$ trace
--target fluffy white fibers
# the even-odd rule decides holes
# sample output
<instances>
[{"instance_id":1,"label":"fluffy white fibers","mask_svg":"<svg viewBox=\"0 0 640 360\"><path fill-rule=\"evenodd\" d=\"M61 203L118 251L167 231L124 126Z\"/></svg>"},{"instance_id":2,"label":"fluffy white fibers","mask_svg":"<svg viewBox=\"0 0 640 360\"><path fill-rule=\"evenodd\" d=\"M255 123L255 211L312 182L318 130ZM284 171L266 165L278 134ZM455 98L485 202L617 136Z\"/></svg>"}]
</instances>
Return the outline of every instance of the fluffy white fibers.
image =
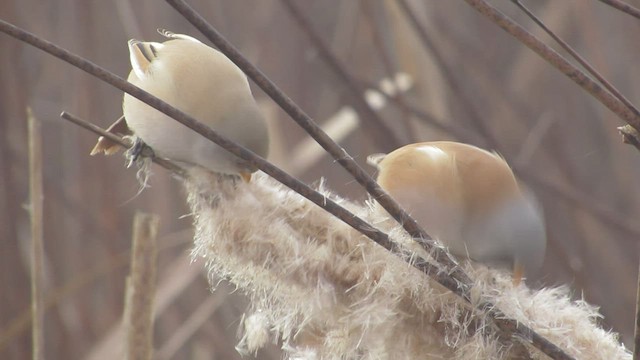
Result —
<instances>
[{"instance_id":1,"label":"fluffy white fibers","mask_svg":"<svg viewBox=\"0 0 640 360\"><path fill-rule=\"evenodd\" d=\"M462 301L436 284L401 258L387 251L306 199L262 174L255 174L250 184L194 172L186 185L195 226L195 245L192 256L204 258L212 285L223 278L232 282L250 298L251 304L241 326L238 350L242 353L254 353L268 342L278 342L290 359L489 359L546 358L528 345L524 346L514 339L502 339L485 318ZM630 355L613 334L599 328L597 309L581 301L572 301L566 288L530 290L524 284L514 287L508 274L477 265L464 268L475 282L474 293L481 299L491 301L508 316L527 325L578 359L631 359ZM390 235L402 250L403 257L410 261L429 257L386 214L367 204L355 204L340 198L321 188L322 193Z\"/></svg>"}]
</instances>

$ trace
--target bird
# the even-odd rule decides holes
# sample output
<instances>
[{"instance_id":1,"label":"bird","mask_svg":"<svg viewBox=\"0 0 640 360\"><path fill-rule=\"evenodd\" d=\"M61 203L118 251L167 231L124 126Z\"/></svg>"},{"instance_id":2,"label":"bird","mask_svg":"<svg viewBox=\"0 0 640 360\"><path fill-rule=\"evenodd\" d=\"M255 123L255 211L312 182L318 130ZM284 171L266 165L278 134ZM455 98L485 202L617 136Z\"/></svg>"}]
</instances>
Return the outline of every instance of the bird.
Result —
<instances>
[{"instance_id":1,"label":"bird","mask_svg":"<svg viewBox=\"0 0 640 360\"><path fill-rule=\"evenodd\" d=\"M231 140L266 158L268 154L269 136L266 122L253 96L246 76L235 64L219 51L208 46L193 37L164 30L158 32L169 39L163 43L129 40L128 45L132 69L129 74L128 81L184 112ZM130 95L125 93L123 100L123 112L126 125L117 122L110 128L121 134L126 134L128 129L158 156L191 166L199 166L217 174L240 176L248 182L256 169L246 162L187 127ZM101 152L108 154L113 152L113 145L102 137L92 151L92 155Z\"/></svg>"},{"instance_id":2,"label":"bird","mask_svg":"<svg viewBox=\"0 0 640 360\"><path fill-rule=\"evenodd\" d=\"M498 154L467 144L448 141L436 141L410 144L397 149L388 154L375 154L368 157L368 162L378 168L377 183L424 228L427 233L446 247L458 258L469 259L494 267L513 270L513 285L519 284L524 276L538 271L544 259L546 244L546 233L543 213L532 192L518 181L506 161Z\"/></svg>"}]
</instances>

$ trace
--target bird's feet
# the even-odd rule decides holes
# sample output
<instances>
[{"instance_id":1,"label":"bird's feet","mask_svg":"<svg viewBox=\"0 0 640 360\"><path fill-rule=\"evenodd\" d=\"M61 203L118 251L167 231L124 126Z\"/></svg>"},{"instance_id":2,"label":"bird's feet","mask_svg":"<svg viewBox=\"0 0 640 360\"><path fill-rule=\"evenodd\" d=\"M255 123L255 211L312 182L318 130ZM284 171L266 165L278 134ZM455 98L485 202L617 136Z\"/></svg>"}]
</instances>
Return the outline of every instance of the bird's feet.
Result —
<instances>
[{"instance_id":1,"label":"bird's feet","mask_svg":"<svg viewBox=\"0 0 640 360\"><path fill-rule=\"evenodd\" d=\"M125 157L127 160L127 167L131 167L132 165L136 163L140 160L144 158L153 158L155 155L153 149L150 147L139 138L135 137L133 144L125 153Z\"/></svg>"}]
</instances>

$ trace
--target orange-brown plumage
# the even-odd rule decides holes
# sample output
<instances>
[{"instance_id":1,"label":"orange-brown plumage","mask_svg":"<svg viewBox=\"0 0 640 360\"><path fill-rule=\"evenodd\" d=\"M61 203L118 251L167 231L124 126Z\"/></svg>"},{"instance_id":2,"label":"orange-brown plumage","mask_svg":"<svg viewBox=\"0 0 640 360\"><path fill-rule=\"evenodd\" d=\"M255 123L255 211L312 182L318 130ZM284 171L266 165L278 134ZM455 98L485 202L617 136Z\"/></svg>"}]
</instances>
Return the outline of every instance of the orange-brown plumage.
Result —
<instances>
[{"instance_id":1,"label":"orange-brown plumage","mask_svg":"<svg viewBox=\"0 0 640 360\"><path fill-rule=\"evenodd\" d=\"M519 272L521 267L530 272L541 265L546 242L542 215L534 200L519 184L505 160L498 155L470 145L454 142L440 141L407 145L385 156L377 164L379 170L378 183L396 200L425 228L428 233L448 247L453 254L463 256L495 266L514 268Z\"/></svg>"}]
</instances>

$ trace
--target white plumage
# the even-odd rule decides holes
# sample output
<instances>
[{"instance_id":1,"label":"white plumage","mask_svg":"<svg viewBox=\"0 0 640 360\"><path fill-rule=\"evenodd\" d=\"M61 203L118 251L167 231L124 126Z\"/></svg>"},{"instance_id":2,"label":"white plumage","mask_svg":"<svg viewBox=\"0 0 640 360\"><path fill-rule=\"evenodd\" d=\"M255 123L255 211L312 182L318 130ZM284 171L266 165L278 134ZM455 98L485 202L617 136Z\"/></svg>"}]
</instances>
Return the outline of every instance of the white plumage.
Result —
<instances>
[{"instance_id":1,"label":"white plumage","mask_svg":"<svg viewBox=\"0 0 640 360\"><path fill-rule=\"evenodd\" d=\"M129 40L129 46L132 69L128 81L190 115L225 136L263 157L267 156L269 140L266 123L253 97L246 77L239 68L221 53L191 37L163 31L162 34L171 39L163 43ZM127 125L133 133L153 149L158 156L176 161L200 166L221 174L241 175L248 180L254 169L243 161L192 130L125 93L123 104L123 110Z\"/></svg>"}]
</instances>

